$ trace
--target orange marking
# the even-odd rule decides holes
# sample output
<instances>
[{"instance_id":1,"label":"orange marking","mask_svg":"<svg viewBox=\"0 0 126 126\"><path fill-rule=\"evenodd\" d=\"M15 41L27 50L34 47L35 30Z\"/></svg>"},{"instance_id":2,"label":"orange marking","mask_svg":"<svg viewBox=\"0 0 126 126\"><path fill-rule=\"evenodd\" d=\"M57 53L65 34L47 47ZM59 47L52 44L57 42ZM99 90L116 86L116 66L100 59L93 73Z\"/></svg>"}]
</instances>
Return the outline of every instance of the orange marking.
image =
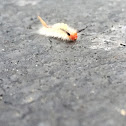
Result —
<instances>
[{"instance_id":1,"label":"orange marking","mask_svg":"<svg viewBox=\"0 0 126 126\"><path fill-rule=\"evenodd\" d=\"M69 36L70 40L75 41L76 40L78 36L77 37L77 33L73 33L75 34L72 34Z\"/></svg>"}]
</instances>

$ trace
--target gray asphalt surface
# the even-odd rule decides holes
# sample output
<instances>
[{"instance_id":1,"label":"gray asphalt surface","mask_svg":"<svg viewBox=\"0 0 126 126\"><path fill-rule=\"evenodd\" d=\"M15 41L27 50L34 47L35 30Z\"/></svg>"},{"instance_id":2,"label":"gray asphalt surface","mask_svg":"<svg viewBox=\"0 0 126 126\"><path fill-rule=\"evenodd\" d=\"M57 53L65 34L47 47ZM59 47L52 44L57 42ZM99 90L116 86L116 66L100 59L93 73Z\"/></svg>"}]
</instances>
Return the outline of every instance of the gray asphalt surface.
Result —
<instances>
[{"instance_id":1,"label":"gray asphalt surface","mask_svg":"<svg viewBox=\"0 0 126 126\"><path fill-rule=\"evenodd\" d=\"M125 45L119 45L122 44L126 44L126 0L68 0L9 0L1 0L0 3L0 126L125 126L126 124L126 49ZM77 29L80 29L89 26L86 30L81 33L77 41L73 43L64 42L53 38L49 38L35 33L42 26L37 18L39 14L48 24L52 24L60 22L64 22Z\"/></svg>"}]
</instances>

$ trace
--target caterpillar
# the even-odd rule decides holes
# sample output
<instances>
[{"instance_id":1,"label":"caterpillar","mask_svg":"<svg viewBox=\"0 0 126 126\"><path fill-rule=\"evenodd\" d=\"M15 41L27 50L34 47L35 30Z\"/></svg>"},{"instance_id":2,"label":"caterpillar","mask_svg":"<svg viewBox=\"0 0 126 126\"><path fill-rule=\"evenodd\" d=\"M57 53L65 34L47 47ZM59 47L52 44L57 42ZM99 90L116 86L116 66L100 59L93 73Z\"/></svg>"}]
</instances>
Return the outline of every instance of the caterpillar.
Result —
<instances>
[{"instance_id":1,"label":"caterpillar","mask_svg":"<svg viewBox=\"0 0 126 126\"><path fill-rule=\"evenodd\" d=\"M38 18L42 24L43 25L42 29L39 30L39 33L42 35L50 37L59 38L63 40L72 41L73 41L77 40L78 34L76 33L78 33L86 29L86 28L79 30L77 30L71 27L66 24L62 23L57 23L53 25L50 26L46 24L44 20L39 16L38 17Z\"/></svg>"}]
</instances>

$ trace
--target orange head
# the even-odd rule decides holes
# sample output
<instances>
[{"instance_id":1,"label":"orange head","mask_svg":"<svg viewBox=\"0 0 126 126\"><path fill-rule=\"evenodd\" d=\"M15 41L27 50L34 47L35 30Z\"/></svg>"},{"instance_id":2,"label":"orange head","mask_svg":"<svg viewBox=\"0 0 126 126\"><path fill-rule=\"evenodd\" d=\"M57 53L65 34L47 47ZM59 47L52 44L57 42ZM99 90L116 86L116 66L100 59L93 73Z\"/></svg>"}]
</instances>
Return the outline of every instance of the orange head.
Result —
<instances>
[{"instance_id":1,"label":"orange head","mask_svg":"<svg viewBox=\"0 0 126 126\"><path fill-rule=\"evenodd\" d=\"M69 39L73 41L75 41L76 40L78 36L77 37L77 33L73 33L75 34L70 34Z\"/></svg>"}]
</instances>

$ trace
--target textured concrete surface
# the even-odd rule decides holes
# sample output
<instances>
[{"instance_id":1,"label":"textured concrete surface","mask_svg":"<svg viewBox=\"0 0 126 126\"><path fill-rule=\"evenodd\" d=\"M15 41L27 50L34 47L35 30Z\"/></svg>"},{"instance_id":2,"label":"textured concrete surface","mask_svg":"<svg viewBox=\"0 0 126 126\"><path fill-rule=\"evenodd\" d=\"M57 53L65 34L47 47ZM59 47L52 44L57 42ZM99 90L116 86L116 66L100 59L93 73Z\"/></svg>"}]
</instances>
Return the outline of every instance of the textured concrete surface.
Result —
<instances>
[{"instance_id":1,"label":"textured concrete surface","mask_svg":"<svg viewBox=\"0 0 126 126\"><path fill-rule=\"evenodd\" d=\"M126 44L126 0L74 0L26 0L1 0L0 3L0 126L125 126L126 124L126 49L125 45L119 45L122 44ZM59 40L38 35L36 31L42 26L37 18L39 14L47 23L52 24L59 22L63 22L69 24L69 25L78 29L83 28L88 25L89 27L79 35L79 39L74 43L69 43Z\"/></svg>"}]
</instances>

